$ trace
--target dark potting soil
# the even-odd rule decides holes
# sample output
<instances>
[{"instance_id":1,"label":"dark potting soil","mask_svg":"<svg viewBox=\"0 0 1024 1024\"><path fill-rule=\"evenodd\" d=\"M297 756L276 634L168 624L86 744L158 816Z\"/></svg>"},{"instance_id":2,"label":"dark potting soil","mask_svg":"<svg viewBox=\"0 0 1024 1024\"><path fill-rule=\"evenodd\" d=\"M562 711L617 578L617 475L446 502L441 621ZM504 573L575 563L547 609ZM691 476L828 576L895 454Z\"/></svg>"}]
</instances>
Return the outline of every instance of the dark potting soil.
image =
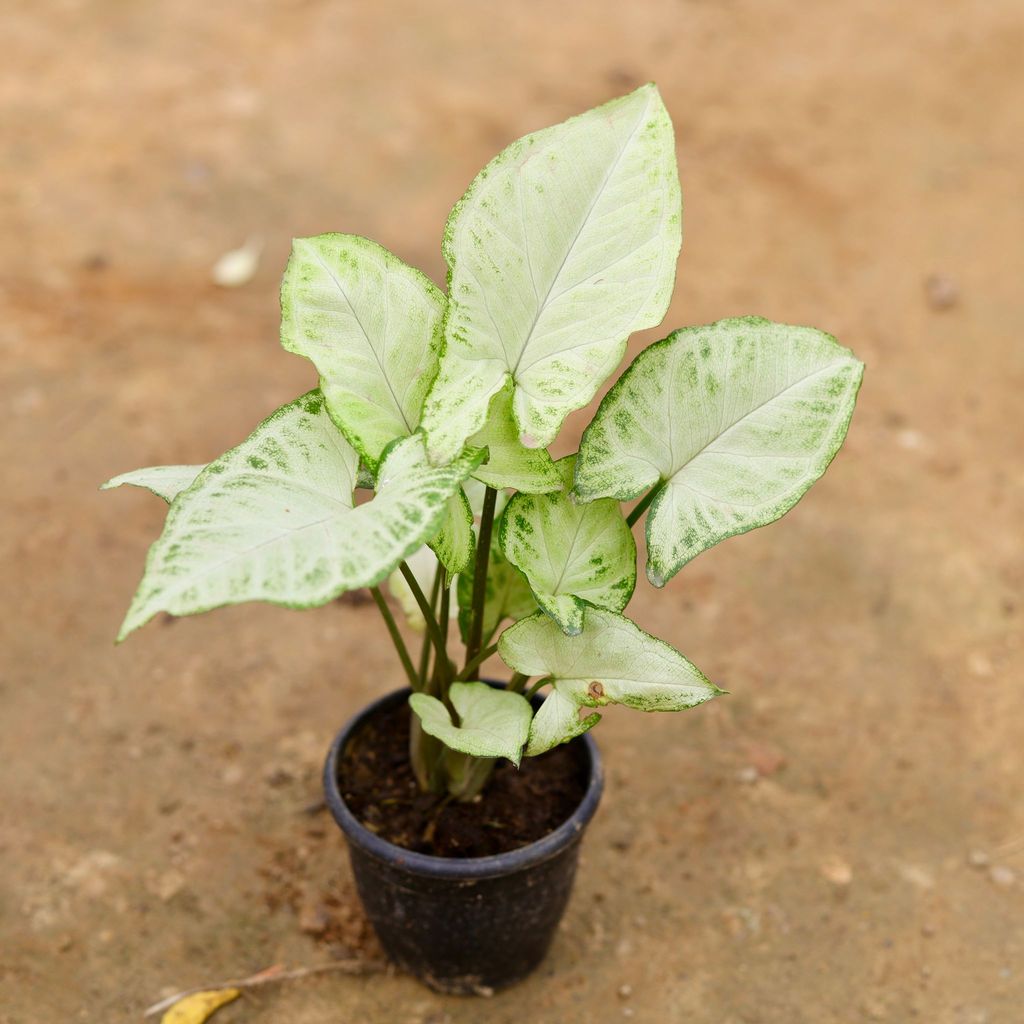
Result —
<instances>
[{"instance_id":1,"label":"dark potting soil","mask_svg":"<svg viewBox=\"0 0 1024 1024\"><path fill-rule=\"evenodd\" d=\"M404 703L374 717L350 741L339 765L339 785L344 801L362 824L380 837L411 851L442 857L476 857L508 852L542 838L569 818L583 798L587 783L584 762L573 745L563 745L537 757L524 758L518 771L510 762L501 759L479 799L464 804L421 792L414 777L408 751L411 709Z\"/></svg>"}]
</instances>

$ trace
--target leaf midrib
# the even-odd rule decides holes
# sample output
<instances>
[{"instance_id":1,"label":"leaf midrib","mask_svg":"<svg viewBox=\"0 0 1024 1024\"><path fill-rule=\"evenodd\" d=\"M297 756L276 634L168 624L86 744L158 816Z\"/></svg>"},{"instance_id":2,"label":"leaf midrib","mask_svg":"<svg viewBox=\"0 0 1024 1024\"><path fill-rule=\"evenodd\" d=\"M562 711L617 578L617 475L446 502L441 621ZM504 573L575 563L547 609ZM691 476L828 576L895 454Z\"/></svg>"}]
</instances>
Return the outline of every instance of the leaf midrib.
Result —
<instances>
[{"instance_id":1,"label":"leaf midrib","mask_svg":"<svg viewBox=\"0 0 1024 1024\"><path fill-rule=\"evenodd\" d=\"M700 449L692 455L666 478L666 484L671 485L679 475L697 459L702 455L706 453L714 454L712 447L715 443L725 438L733 429L768 405L780 399L790 391L823 373L840 368L843 364L843 360L838 360L817 369L793 382L736 418L728 426L721 430Z\"/></svg>"},{"instance_id":2,"label":"leaf midrib","mask_svg":"<svg viewBox=\"0 0 1024 1024\"><path fill-rule=\"evenodd\" d=\"M637 120L604 177L580 222L579 226L546 290L544 298L539 304L520 350L515 366L510 368L514 377L518 372L524 356L530 345L539 320L548 307L548 303L563 271L597 204L602 197L612 177L633 140L650 107L650 98L648 97ZM525 218L523 218L524 250L528 251L528 237ZM519 167L520 178L524 164Z\"/></svg>"},{"instance_id":3,"label":"leaf midrib","mask_svg":"<svg viewBox=\"0 0 1024 1024\"><path fill-rule=\"evenodd\" d=\"M368 346L376 361L382 377L392 398L396 409L407 431L411 433L415 428L410 424L403 408L396 394L380 357L359 315L341 283L315 247L310 247L313 249L314 257L335 285L347 304L366 341ZM383 268L384 288L387 293L389 272L388 268Z\"/></svg>"}]
</instances>

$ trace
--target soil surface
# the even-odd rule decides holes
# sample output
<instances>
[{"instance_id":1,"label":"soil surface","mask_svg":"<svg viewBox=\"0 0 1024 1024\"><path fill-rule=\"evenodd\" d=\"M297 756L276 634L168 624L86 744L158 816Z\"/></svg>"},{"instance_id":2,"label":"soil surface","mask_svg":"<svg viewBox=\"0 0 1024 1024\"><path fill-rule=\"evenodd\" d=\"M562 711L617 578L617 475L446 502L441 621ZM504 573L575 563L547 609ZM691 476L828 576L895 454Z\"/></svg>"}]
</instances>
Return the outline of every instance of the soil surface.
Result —
<instances>
[{"instance_id":1,"label":"soil surface","mask_svg":"<svg viewBox=\"0 0 1024 1024\"><path fill-rule=\"evenodd\" d=\"M663 327L632 339L630 354L676 327L750 313L829 329L868 363L850 438L825 477L782 522L718 545L657 593L641 580L628 614L681 649L730 695L678 716L611 711L595 731L608 770L606 794L584 843L576 891L549 958L532 980L489 1001L440 997L399 974L329 974L257 990L217 1013L216 1024L584 1024L632 1020L663 1024L1018 1024L1024 1017L1024 414L1024 79L1024 15L1019 1L596 0L543 3L117 0L9 0L0 6L0 397L3 401L0 613L0 1023L130 1022L165 993L245 975L278 963L308 967L340 957L381 965L357 904L340 834L318 803L320 765L332 737L349 715L402 680L376 609L358 598L302 613L256 604L148 626L118 649L111 643L165 514L161 501L141 491L97 492L99 482L138 465L204 462L241 440L262 416L315 384L311 366L279 349L277 287L292 237L336 229L371 236L443 283L440 237L447 212L478 169L508 141L654 78L675 120L686 224L675 297ZM211 283L214 262L250 237L264 244L255 277L235 290ZM587 415L569 421L554 452L573 452Z\"/></svg>"},{"instance_id":2,"label":"soil surface","mask_svg":"<svg viewBox=\"0 0 1024 1024\"><path fill-rule=\"evenodd\" d=\"M371 831L392 843L417 852L442 857L479 857L508 852L540 839L565 822L581 802L586 789L586 773L576 745L561 746L538 757L525 758L518 770L508 760L500 759L479 799L460 803L419 791L409 757L410 708L405 703L373 718L352 737L339 764L340 791L351 812Z\"/></svg>"}]
</instances>

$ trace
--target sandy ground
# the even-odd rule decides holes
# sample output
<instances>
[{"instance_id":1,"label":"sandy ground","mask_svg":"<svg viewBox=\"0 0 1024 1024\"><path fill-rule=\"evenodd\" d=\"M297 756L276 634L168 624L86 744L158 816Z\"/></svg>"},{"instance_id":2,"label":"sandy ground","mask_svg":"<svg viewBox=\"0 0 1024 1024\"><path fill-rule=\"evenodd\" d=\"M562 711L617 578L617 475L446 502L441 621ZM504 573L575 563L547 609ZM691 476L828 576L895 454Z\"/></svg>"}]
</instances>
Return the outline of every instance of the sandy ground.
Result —
<instances>
[{"instance_id":1,"label":"sandy ground","mask_svg":"<svg viewBox=\"0 0 1024 1024\"><path fill-rule=\"evenodd\" d=\"M318 763L337 725L399 679L374 607L339 603L304 615L256 605L149 628L118 650L111 641L164 513L148 494L95 491L112 473L147 464L204 461L240 440L260 417L313 383L308 364L278 349L276 290L291 236L338 229L373 236L441 281L440 232L447 211L478 168L507 141L655 78L676 121L687 230L669 328L747 312L828 328L867 360L867 379L848 443L825 479L785 521L707 552L660 594L641 584L630 614L683 649L732 695L685 716L609 715L598 734L610 769L606 800L587 840L577 892L548 963L530 983L487 1002L438 997L403 976L326 977L265 990L222 1011L217 1024L609 1022L1016 1024L1024 1019L1024 697L1022 693L1024 278L1024 14L1017 0L809 3L792 0L546 3L114 2L7 0L0 11L0 341L3 413L2 795L0 799L0 1023L132 1020L165 991L259 970L375 954L355 906L341 839L326 819L302 812L318 795ZM265 242L259 272L247 287L225 292L209 283L213 261L251 235ZM572 451L586 418L574 417L557 448Z\"/></svg>"}]
</instances>

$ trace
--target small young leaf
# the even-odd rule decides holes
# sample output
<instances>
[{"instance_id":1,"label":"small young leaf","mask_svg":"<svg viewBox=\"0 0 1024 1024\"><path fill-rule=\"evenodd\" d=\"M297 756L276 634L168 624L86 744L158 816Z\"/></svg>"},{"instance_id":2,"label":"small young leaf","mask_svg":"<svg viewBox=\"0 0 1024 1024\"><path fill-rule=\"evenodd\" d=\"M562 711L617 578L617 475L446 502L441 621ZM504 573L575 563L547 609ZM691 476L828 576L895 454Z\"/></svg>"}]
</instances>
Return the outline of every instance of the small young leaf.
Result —
<instances>
[{"instance_id":1,"label":"small young leaf","mask_svg":"<svg viewBox=\"0 0 1024 1024\"><path fill-rule=\"evenodd\" d=\"M615 703L646 711L674 711L693 707L723 692L708 680L694 665L668 644L653 637L622 616L593 607L587 611L583 633L567 637L553 620L541 612L514 624L500 636L498 650L503 660L517 672L551 678L558 697L549 709L550 695L534 719L526 754L533 756L571 738L597 722L593 715L581 724L576 713L581 706L598 707Z\"/></svg>"},{"instance_id":2,"label":"small young leaf","mask_svg":"<svg viewBox=\"0 0 1024 1024\"><path fill-rule=\"evenodd\" d=\"M827 468L846 436L864 366L829 335L811 328L786 326L750 316L681 330L641 352L606 396L582 440L576 468L575 494L583 501L609 496L624 501L660 485L647 516L648 577L655 586L663 586L691 558L723 539L775 521L788 511Z\"/></svg>"},{"instance_id":3,"label":"small young leaf","mask_svg":"<svg viewBox=\"0 0 1024 1024\"><path fill-rule=\"evenodd\" d=\"M204 465L171 465L149 467L128 472L118 475L101 485L100 490L114 489L123 485L131 485L146 489L170 504L179 493L189 487L205 467Z\"/></svg>"},{"instance_id":4,"label":"small young leaf","mask_svg":"<svg viewBox=\"0 0 1024 1024\"><path fill-rule=\"evenodd\" d=\"M493 635L503 620L510 618L516 620L533 613L537 608L537 601L526 579L520 571L506 560L502 552L499 537L499 526L496 522L492 535L486 582L482 641L485 646L490 643ZM459 576L457 581L458 617L460 632L463 642L467 640L471 623L474 577L472 567Z\"/></svg>"},{"instance_id":5,"label":"small young leaf","mask_svg":"<svg viewBox=\"0 0 1024 1024\"><path fill-rule=\"evenodd\" d=\"M506 757L518 767L529 734L532 709L528 701L520 694L494 688L482 682L455 682L450 686L449 697L459 717L459 725L454 725L444 704L435 697L420 693L410 695L410 705L421 721L424 731L440 740L451 749L477 757Z\"/></svg>"},{"instance_id":6,"label":"small young leaf","mask_svg":"<svg viewBox=\"0 0 1024 1024\"><path fill-rule=\"evenodd\" d=\"M440 531L430 542L430 547L449 573L453 575L464 572L472 562L476 540L473 527L473 513L465 493L461 488L448 500Z\"/></svg>"},{"instance_id":7,"label":"small young leaf","mask_svg":"<svg viewBox=\"0 0 1024 1024\"><path fill-rule=\"evenodd\" d=\"M616 612L623 611L633 593L636 576L636 546L617 501L603 498L580 506L569 500L568 492L572 485L575 456L569 456L556 463L564 486L559 492L541 495L517 494L512 497L500 524L501 549L508 560L524 573L540 605L568 635L576 635L583 629L585 608L588 604Z\"/></svg>"},{"instance_id":8,"label":"small young leaf","mask_svg":"<svg viewBox=\"0 0 1024 1024\"><path fill-rule=\"evenodd\" d=\"M512 385L509 380L491 401L486 424L468 443L474 447L487 447L490 457L474 472L474 478L495 489L512 488L528 494L545 493L560 489L562 481L547 450L525 447L519 442L518 430L512 410Z\"/></svg>"},{"instance_id":9,"label":"small young leaf","mask_svg":"<svg viewBox=\"0 0 1024 1024\"><path fill-rule=\"evenodd\" d=\"M443 294L427 278L376 243L357 236L333 233L295 240L281 287L282 324L281 339L284 349L308 357L317 368L329 413L370 467L376 467L384 449L392 440L412 433L418 425L424 397L436 373L445 301Z\"/></svg>"},{"instance_id":10,"label":"small young leaf","mask_svg":"<svg viewBox=\"0 0 1024 1024\"><path fill-rule=\"evenodd\" d=\"M120 632L120 640L161 611L183 616L249 600L263 600L291 607L309 607L325 603L346 590L375 585L436 532L449 498L484 456L480 450L468 450L448 467L430 467L421 433L399 440L386 450L378 472L376 497L357 507L352 504L359 459L328 416L318 389L282 407L256 428L247 440L209 465L171 505L163 533L149 551L145 574Z\"/></svg>"},{"instance_id":11,"label":"small young leaf","mask_svg":"<svg viewBox=\"0 0 1024 1024\"><path fill-rule=\"evenodd\" d=\"M648 84L633 93L513 143L481 171L448 219L443 248L449 267L449 305L445 323L445 347L439 373L425 403L423 417L431 459L441 462L453 457L484 424L489 402L511 376L515 386L513 406L521 443L535 449L549 445L567 414L586 405L623 355L628 334L659 323L668 307L681 237L681 211L672 126L656 88Z\"/></svg>"}]
</instances>

